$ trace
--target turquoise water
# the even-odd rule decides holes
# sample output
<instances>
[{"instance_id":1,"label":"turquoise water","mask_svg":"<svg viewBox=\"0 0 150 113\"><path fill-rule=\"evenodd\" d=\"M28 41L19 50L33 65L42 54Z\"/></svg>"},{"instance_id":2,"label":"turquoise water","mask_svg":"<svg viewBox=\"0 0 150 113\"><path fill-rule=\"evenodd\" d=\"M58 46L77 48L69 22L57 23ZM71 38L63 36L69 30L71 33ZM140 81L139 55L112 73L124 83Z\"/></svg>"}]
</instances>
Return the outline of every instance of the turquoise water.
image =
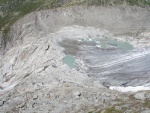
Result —
<instances>
[{"instance_id":1,"label":"turquoise water","mask_svg":"<svg viewBox=\"0 0 150 113\"><path fill-rule=\"evenodd\" d=\"M63 59L63 63L68 65L68 67L73 68L77 67L76 66L75 62L75 58L74 57L70 55L66 55Z\"/></svg>"},{"instance_id":2,"label":"turquoise water","mask_svg":"<svg viewBox=\"0 0 150 113\"><path fill-rule=\"evenodd\" d=\"M103 48L111 48L109 47L114 48L125 50L129 50L133 49L133 46L127 42L120 41L115 39L109 38L105 39L94 39L94 41L98 44L96 45L100 45L102 49Z\"/></svg>"},{"instance_id":3,"label":"turquoise water","mask_svg":"<svg viewBox=\"0 0 150 113\"><path fill-rule=\"evenodd\" d=\"M105 40L100 40L100 44L102 48L106 48L110 46L120 49L126 50L130 50L133 49L133 46L130 44L126 42L119 41L114 39L109 38Z\"/></svg>"}]
</instances>

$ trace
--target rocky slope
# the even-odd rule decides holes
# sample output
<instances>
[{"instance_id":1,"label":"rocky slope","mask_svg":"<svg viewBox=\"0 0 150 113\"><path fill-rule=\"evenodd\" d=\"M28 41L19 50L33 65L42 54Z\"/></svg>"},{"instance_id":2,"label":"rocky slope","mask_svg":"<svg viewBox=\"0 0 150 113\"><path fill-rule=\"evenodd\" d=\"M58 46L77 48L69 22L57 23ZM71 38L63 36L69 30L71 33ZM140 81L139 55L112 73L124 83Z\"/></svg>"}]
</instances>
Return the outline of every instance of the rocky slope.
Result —
<instances>
[{"instance_id":1,"label":"rocky slope","mask_svg":"<svg viewBox=\"0 0 150 113\"><path fill-rule=\"evenodd\" d=\"M6 48L1 49L0 75L0 112L5 113L5 112L10 113L32 113L36 112L40 113L54 113L79 112L83 113L90 112L97 112L112 113L110 112L121 113L123 112L128 113L134 112L145 113L149 113L150 103L149 105L150 93L147 91L135 93L123 93L110 90L102 85L96 80L88 76L86 72L79 68L70 68L62 61L65 56L64 48L58 44L64 39L82 39L85 37L107 36L129 42L135 47L141 48L142 47L148 47L150 44L147 40L150 40L149 25L150 27L150 13L149 9L137 7L96 7L77 6L77 7L62 8L58 9L33 12L18 21L13 25L9 34L10 38L6 44Z\"/></svg>"}]
</instances>

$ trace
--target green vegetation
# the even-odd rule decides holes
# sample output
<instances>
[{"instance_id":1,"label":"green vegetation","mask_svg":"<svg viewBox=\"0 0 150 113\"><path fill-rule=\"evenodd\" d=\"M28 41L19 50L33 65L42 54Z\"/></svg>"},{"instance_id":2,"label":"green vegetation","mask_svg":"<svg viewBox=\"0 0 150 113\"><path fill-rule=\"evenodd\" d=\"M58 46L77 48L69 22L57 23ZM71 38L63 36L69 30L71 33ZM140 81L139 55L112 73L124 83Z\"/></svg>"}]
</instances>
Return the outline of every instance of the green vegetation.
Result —
<instances>
[{"instance_id":1,"label":"green vegetation","mask_svg":"<svg viewBox=\"0 0 150 113\"><path fill-rule=\"evenodd\" d=\"M110 6L121 5L125 4L129 5L133 5L131 6L136 5L142 7L150 6L150 0L75 0L73 1L66 4L64 4L68 6L73 5L87 5L91 6L89 5L102 6Z\"/></svg>"},{"instance_id":2,"label":"green vegetation","mask_svg":"<svg viewBox=\"0 0 150 113\"><path fill-rule=\"evenodd\" d=\"M114 106L107 108L105 110L97 112L95 113L123 113L127 110L129 109L125 107L124 107L118 110L116 110L115 106L117 106L117 105L114 105ZM118 107L120 105L121 106L123 104L119 104L118 105Z\"/></svg>"},{"instance_id":3,"label":"green vegetation","mask_svg":"<svg viewBox=\"0 0 150 113\"><path fill-rule=\"evenodd\" d=\"M105 111L105 113L122 113L120 112L116 110L115 111L115 107L110 107L112 108L107 108Z\"/></svg>"},{"instance_id":4,"label":"green vegetation","mask_svg":"<svg viewBox=\"0 0 150 113\"><path fill-rule=\"evenodd\" d=\"M150 6L150 0L127 0L127 2L131 5L136 5L144 7L146 6Z\"/></svg>"},{"instance_id":5,"label":"green vegetation","mask_svg":"<svg viewBox=\"0 0 150 113\"><path fill-rule=\"evenodd\" d=\"M0 7L1 5L0 10L0 30L3 31L4 34L7 34L10 28L13 24L14 23L20 18L29 13L33 11L42 9L42 5L43 7L46 2L48 7L49 6L48 8L53 8L53 4L59 0L52 0L49 2L48 3L47 2L47 0L27 0L29 1L25 0L0 0Z\"/></svg>"}]
</instances>

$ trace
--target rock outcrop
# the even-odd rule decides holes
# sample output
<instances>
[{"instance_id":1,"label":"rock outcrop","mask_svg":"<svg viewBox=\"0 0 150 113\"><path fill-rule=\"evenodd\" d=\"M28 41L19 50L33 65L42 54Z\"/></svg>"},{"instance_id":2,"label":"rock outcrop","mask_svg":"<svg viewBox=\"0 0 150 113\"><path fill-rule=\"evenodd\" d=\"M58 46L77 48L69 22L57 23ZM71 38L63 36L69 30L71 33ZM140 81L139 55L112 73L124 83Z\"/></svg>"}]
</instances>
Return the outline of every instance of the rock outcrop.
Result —
<instances>
[{"instance_id":1,"label":"rock outcrop","mask_svg":"<svg viewBox=\"0 0 150 113\"><path fill-rule=\"evenodd\" d=\"M72 38L82 38L88 36L89 33L93 36L104 34L108 35L112 34L119 39L126 40L131 43L136 47L140 47L141 44L143 47L150 46L149 42L145 42L145 37L149 40L150 13L148 9L141 8L137 7L93 7L86 7L76 6L78 7L73 7L33 12L21 19L16 23L12 26L6 46L4 50L0 51L4 53L0 57L0 112L20 112L24 113L37 112L37 111L47 113L80 112L87 112L97 110L103 110L111 106L116 105L122 101L124 102L129 101L127 102L133 105L136 100L137 103L139 100L130 99L127 95L116 91L112 91L108 89L102 85L96 80L88 76L83 70L69 67L65 64L63 64L62 59L65 57L64 48L60 46L58 42L59 42L66 38L64 31L67 29L68 31L68 36L72 36L73 33L75 37L69 37ZM136 108L133 106L129 108L132 111L138 111L143 110L149 107L134 109ZM82 28L84 32L78 32L78 28ZM71 31L73 27L76 32ZM137 38L134 40L135 36Z\"/></svg>"}]
</instances>

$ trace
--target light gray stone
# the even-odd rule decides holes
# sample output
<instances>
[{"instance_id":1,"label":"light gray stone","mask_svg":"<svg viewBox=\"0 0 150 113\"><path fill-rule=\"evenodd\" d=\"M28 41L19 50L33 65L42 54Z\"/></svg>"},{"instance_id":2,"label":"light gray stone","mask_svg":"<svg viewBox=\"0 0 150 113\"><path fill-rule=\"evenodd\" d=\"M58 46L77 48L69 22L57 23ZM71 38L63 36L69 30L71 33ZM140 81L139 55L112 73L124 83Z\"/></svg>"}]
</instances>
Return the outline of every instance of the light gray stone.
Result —
<instances>
[{"instance_id":1,"label":"light gray stone","mask_svg":"<svg viewBox=\"0 0 150 113\"><path fill-rule=\"evenodd\" d=\"M57 68L57 65L56 64L52 64L53 69L54 68Z\"/></svg>"},{"instance_id":2,"label":"light gray stone","mask_svg":"<svg viewBox=\"0 0 150 113\"><path fill-rule=\"evenodd\" d=\"M146 99L150 99L150 92L148 93L145 94Z\"/></svg>"},{"instance_id":3,"label":"light gray stone","mask_svg":"<svg viewBox=\"0 0 150 113\"><path fill-rule=\"evenodd\" d=\"M81 96L81 93L79 92L75 92L74 94L76 97Z\"/></svg>"},{"instance_id":4,"label":"light gray stone","mask_svg":"<svg viewBox=\"0 0 150 113\"><path fill-rule=\"evenodd\" d=\"M144 110L140 113L150 113L150 110Z\"/></svg>"},{"instance_id":5,"label":"light gray stone","mask_svg":"<svg viewBox=\"0 0 150 113\"><path fill-rule=\"evenodd\" d=\"M146 99L145 94L145 92L138 92L140 93L136 93L134 96L135 99L144 100Z\"/></svg>"},{"instance_id":6,"label":"light gray stone","mask_svg":"<svg viewBox=\"0 0 150 113\"><path fill-rule=\"evenodd\" d=\"M33 95L33 100L36 100L38 97L38 95L36 94Z\"/></svg>"},{"instance_id":7,"label":"light gray stone","mask_svg":"<svg viewBox=\"0 0 150 113\"><path fill-rule=\"evenodd\" d=\"M3 101L0 101L0 106L1 106L5 103Z\"/></svg>"}]
</instances>

